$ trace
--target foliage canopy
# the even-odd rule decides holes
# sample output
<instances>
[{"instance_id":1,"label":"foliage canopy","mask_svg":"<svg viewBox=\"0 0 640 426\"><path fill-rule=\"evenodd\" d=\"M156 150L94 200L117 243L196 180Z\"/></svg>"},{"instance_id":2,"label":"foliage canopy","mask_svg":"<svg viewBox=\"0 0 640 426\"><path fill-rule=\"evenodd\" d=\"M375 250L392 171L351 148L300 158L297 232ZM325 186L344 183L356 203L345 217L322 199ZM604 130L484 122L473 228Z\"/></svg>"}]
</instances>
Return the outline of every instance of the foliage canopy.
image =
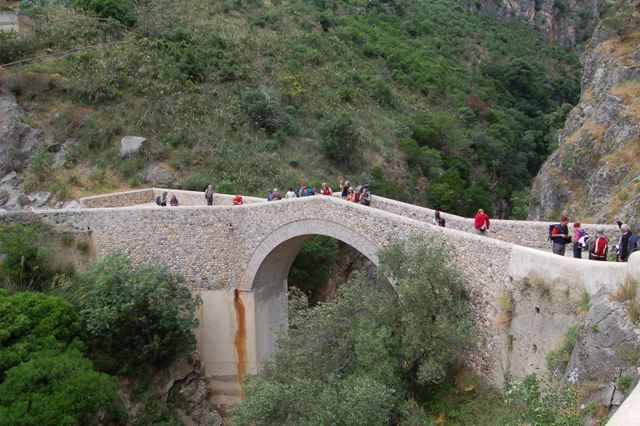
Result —
<instances>
[{"instance_id":1,"label":"foliage canopy","mask_svg":"<svg viewBox=\"0 0 640 426\"><path fill-rule=\"evenodd\" d=\"M198 324L195 314L198 302L182 284L183 279L162 267L150 265L134 266L129 258L118 253L109 255L93 264L90 270L80 277L76 299L86 330L90 347L97 352L100 367L111 371L131 372L145 365L162 363L171 360L174 355L192 351L195 347L195 338L192 332Z\"/></svg>"}]
</instances>

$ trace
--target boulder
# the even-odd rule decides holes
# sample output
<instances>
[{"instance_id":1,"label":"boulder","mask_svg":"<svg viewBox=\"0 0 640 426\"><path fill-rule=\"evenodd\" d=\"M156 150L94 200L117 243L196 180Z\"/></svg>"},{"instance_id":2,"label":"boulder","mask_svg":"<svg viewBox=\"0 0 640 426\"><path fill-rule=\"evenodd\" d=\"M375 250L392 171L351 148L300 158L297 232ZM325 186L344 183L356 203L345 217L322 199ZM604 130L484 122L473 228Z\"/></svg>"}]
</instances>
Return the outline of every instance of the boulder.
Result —
<instances>
[{"instance_id":1,"label":"boulder","mask_svg":"<svg viewBox=\"0 0 640 426\"><path fill-rule=\"evenodd\" d=\"M4 188L0 188L0 206L2 206L6 204L9 201L10 195L8 190Z\"/></svg>"},{"instance_id":2,"label":"boulder","mask_svg":"<svg viewBox=\"0 0 640 426\"><path fill-rule=\"evenodd\" d=\"M51 197L51 193L49 192L36 192L29 195L29 198L31 202L30 205L33 207L37 207L35 208L46 206L47 203Z\"/></svg>"},{"instance_id":3,"label":"boulder","mask_svg":"<svg viewBox=\"0 0 640 426\"><path fill-rule=\"evenodd\" d=\"M78 201L74 200L72 200L62 205L61 208L68 209L77 209L82 207L80 203Z\"/></svg>"},{"instance_id":4,"label":"boulder","mask_svg":"<svg viewBox=\"0 0 640 426\"><path fill-rule=\"evenodd\" d=\"M19 182L19 177L15 171L12 171L6 175L1 179L0 180L0 185L18 186Z\"/></svg>"},{"instance_id":5,"label":"boulder","mask_svg":"<svg viewBox=\"0 0 640 426\"><path fill-rule=\"evenodd\" d=\"M166 187L177 188L177 183L174 172L166 167L156 163L154 163L146 167L138 176L143 182L152 184L158 186L162 187Z\"/></svg>"},{"instance_id":6,"label":"boulder","mask_svg":"<svg viewBox=\"0 0 640 426\"><path fill-rule=\"evenodd\" d=\"M120 144L120 156L125 157L132 154L138 153L141 149L146 139L145 137L133 136L126 136L121 139Z\"/></svg>"},{"instance_id":7,"label":"boulder","mask_svg":"<svg viewBox=\"0 0 640 426\"><path fill-rule=\"evenodd\" d=\"M31 199L26 195L22 193L21 192L17 198L17 204L21 207L27 206L31 204Z\"/></svg>"}]
</instances>

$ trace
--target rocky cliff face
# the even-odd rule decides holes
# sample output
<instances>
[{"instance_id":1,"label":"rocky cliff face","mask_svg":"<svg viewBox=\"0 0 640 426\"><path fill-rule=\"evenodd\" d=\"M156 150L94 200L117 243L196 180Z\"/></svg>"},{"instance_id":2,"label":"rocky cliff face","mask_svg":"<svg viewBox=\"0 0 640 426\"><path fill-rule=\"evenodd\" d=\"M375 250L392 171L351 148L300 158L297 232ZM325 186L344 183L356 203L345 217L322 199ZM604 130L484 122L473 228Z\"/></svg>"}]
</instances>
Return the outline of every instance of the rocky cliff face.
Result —
<instances>
[{"instance_id":1,"label":"rocky cliff face","mask_svg":"<svg viewBox=\"0 0 640 426\"><path fill-rule=\"evenodd\" d=\"M638 227L640 220L640 0L625 0L618 11L601 21L581 59L584 69L582 79L582 93L580 102L571 112L563 128L558 133L559 147L547 160L533 183L529 211L529 220L554 219L561 213L568 213L572 219L599 222L610 222L618 218Z\"/></svg>"},{"instance_id":2,"label":"rocky cliff face","mask_svg":"<svg viewBox=\"0 0 640 426\"><path fill-rule=\"evenodd\" d=\"M472 11L489 15L495 17L504 22L511 22L515 20L525 21L544 34L553 42L563 47L571 47L588 39L598 15L598 0L464 0L465 5Z\"/></svg>"}]
</instances>

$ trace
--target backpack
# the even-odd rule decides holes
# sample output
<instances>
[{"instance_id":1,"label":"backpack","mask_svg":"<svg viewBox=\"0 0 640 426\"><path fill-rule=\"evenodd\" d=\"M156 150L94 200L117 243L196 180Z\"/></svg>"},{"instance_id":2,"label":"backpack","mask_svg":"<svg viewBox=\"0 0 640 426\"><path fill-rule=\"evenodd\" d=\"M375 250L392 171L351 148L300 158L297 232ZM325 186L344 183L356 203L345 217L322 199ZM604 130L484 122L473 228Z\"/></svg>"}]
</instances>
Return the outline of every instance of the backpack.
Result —
<instances>
[{"instance_id":1,"label":"backpack","mask_svg":"<svg viewBox=\"0 0 640 426\"><path fill-rule=\"evenodd\" d=\"M635 251L637 251L640 249L639 244L639 238L638 234L634 234L630 237L629 241L628 250L629 255Z\"/></svg>"},{"instance_id":2,"label":"backpack","mask_svg":"<svg viewBox=\"0 0 640 426\"><path fill-rule=\"evenodd\" d=\"M553 229L556 228L557 228L558 232L560 233L564 232L563 231L560 224L551 224L553 225L549 225L548 232L548 241L553 241Z\"/></svg>"},{"instance_id":3,"label":"backpack","mask_svg":"<svg viewBox=\"0 0 640 426\"><path fill-rule=\"evenodd\" d=\"M607 253L608 249L607 239L599 236L596 239L590 253L593 257L603 259L601 258L606 258Z\"/></svg>"},{"instance_id":4,"label":"backpack","mask_svg":"<svg viewBox=\"0 0 640 426\"><path fill-rule=\"evenodd\" d=\"M589 234L584 231L583 232L578 241L578 244L580 248L584 251L588 250L588 244Z\"/></svg>"},{"instance_id":5,"label":"backpack","mask_svg":"<svg viewBox=\"0 0 640 426\"><path fill-rule=\"evenodd\" d=\"M155 201L157 205L161 205L162 201L162 197L159 195L158 195L155 200Z\"/></svg>"}]
</instances>

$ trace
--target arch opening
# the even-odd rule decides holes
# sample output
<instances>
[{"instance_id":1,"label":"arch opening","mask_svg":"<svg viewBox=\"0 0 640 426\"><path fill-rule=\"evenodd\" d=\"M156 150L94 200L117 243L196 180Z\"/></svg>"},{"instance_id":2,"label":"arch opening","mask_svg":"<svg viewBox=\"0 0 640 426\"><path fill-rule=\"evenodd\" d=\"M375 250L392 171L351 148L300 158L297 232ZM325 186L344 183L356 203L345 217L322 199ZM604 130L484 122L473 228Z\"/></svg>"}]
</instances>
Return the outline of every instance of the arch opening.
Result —
<instances>
[{"instance_id":1,"label":"arch opening","mask_svg":"<svg viewBox=\"0 0 640 426\"><path fill-rule=\"evenodd\" d=\"M288 328L287 304L288 276L296 257L303 247L317 235L321 235L335 239L359 252L374 265L378 266L377 247L364 236L352 230L337 224L322 220L308 220L292 223L275 231L265 239L255 251L239 283L239 290L250 291L253 297L253 316L255 339L255 353L253 371L257 373L263 361L270 358L274 352L276 335Z\"/></svg>"}]
</instances>

